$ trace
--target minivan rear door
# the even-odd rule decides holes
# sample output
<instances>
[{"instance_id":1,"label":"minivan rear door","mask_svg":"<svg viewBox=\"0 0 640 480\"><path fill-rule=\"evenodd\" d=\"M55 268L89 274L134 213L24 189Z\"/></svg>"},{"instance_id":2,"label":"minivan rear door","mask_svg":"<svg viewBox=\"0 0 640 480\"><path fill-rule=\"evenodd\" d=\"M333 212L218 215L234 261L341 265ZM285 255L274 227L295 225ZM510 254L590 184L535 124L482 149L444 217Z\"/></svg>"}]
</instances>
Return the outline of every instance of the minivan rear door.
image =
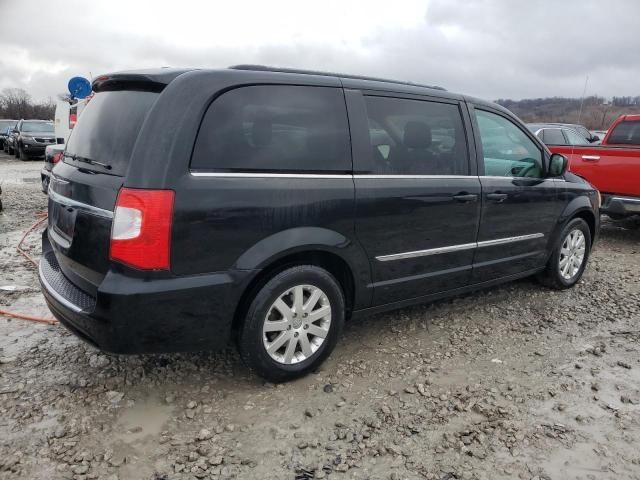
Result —
<instances>
[{"instance_id":1,"label":"minivan rear door","mask_svg":"<svg viewBox=\"0 0 640 480\"><path fill-rule=\"evenodd\" d=\"M456 99L424 97L379 92L347 90L354 159L354 179L356 187L356 235L370 258L373 277L374 304L379 305L433 294L466 286L469 282L480 215L480 183L468 154L475 148L467 143L468 119L463 113L462 104Z\"/></svg>"},{"instance_id":2,"label":"minivan rear door","mask_svg":"<svg viewBox=\"0 0 640 480\"><path fill-rule=\"evenodd\" d=\"M148 113L158 96L158 92L138 90L116 90L97 93L84 110L67 143L63 160L53 169L49 192L48 238L63 273L81 289L93 295L108 269L110 233L114 207L117 195L128 169L132 151L142 125Z\"/></svg>"}]
</instances>

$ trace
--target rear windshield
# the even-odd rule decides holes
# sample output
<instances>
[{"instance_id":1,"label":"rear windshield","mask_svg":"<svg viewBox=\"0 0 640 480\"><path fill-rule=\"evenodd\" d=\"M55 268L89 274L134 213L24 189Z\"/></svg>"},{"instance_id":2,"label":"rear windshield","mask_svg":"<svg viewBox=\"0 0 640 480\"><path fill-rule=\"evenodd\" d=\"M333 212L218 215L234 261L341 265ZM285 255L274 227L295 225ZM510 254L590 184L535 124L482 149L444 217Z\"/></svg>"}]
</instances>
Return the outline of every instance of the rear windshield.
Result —
<instances>
[{"instance_id":1,"label":"rear windshield","mask_svg":"<svg viewBox=\"0 0 640 480\"><path fill-rule=\"evenodd\" d=\"M83 111L72 131L66 149L65 162L80 167L120 176L126 174L133 148L141 127L151 107L157 98L159 93L135 91L110 91L96 94ZM107 169L104 165L111 167Z\"/></svg>"},{"instance_id":2,"label":"rear windshield","mask_svg":"<svg viewBox=\"0 0 640 480\"><path fill-rule=\"evenodd\" d=\"M624 121L617 125L612 132L608 140L608 144L625 144L640 145L640 121Z\"/></svg>"},{"instance_id":3,"label":"rear windshield","mask_svg":"<svg viewBox=\"0 0 640 480\"><path fill-rule=\"evenodd\" d=\"M22 123L21 131L25 132L40 133L54 133L54 127L53 123L45 122L32 122L26 121Z\"/></svg>"}]
</instances>

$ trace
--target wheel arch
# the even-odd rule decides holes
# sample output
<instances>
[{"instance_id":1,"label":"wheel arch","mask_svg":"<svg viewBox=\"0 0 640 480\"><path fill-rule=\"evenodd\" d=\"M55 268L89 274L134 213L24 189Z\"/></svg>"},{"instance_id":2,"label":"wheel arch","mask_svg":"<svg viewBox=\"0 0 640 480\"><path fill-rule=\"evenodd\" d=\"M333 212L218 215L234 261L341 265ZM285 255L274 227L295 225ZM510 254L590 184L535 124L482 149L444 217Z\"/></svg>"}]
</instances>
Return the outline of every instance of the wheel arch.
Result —
<instances>
[{"instance_id":1,"label":"wheel arch","mask_svg":"<svg viewBox=\"0 0 640 480\"><path fill-rule=\"evenodd\" d=\"M568 222L574 218L579 217L586 221L589 226L591 237L593 240L597 227L598 223L596 220L596 216L599 212L594 212L594 207L591 202L591 198L585 194L574 196L564 208L558 220L558 230L561 230Z\"/></svg>"},{"instance_id":2,"label":"wheel arch","mask_svg":"<svg viewBox=\"0 0 640 480\"><path fill-rule=\"evenodd\" d=\"M591 239L592 246L596 237L596 221L595 216L591 210L583 209L576 212L570 219L577 218L582 218L586 222L589 227Z\"/></svg>"},{"instance_id":3,"label":"wheel arch","mask_svg":"<svg viewBox=\"0 0 640 480\"><path fill-rule=\"evenodd\" d=\"M358 295L362 295L358 291L356 273L347 260L337 253L321 246L314 245L312 246L302 246L277 256L267 261L245 288L235 310L233 320L233 330L237 332L242 323L252 300L261 288L272 278L279 273L291 267L302 265L313 265L327 270L336 280L340 285L344 293L345 301L346 318L348 319L355 306L359 304Z\"/></svg>"},{"instance_id":4,"label":"wheel arch","mask_svg":"<svg viewBox=\"0 0 640 480\"><path fill-rule=\"evenodd\" d=\"M591 236L591 245L593 245L598 234L599 223L590 201L588 197L584 196L579 196L570 201L566 206L562 213L559 217L554 231L551 233L548 244L547 259L549 258L559 239L564 227L572 220L576 218L581 218L586 222L589 228Z\"/></svg>"}]
</instances>

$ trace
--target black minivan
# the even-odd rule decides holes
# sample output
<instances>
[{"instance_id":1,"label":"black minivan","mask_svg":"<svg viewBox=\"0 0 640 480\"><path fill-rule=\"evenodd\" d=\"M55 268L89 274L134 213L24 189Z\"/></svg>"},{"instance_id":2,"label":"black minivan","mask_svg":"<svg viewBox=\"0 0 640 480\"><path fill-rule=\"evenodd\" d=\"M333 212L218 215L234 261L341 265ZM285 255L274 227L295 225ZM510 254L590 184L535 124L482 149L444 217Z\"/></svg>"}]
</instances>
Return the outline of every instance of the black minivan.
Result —
<instances>
[{"instance_id":1,"label":"black minivan","mask_svg":"<svg viewBox=\"0 0 640 480\"><path fill-rule=\"evenodd\" d=\"M246 365L273 382L291 379L313 370L332 352L346 319L456 294L535 274L551 288L570 288L581 278L599 228L599 194L589 183L566 171L567 159L551 153L512 113L497 105L431 87L372 78L252 66L241 66L217 70L157 70L117 73L94 79L94 96L71 134L62 160L53 169L49 190L49 217L39 275L44 295L53 314L77 335L106 351L124 353L160 352L213 349L235 339Z\"/></svg>"}]
</instances>

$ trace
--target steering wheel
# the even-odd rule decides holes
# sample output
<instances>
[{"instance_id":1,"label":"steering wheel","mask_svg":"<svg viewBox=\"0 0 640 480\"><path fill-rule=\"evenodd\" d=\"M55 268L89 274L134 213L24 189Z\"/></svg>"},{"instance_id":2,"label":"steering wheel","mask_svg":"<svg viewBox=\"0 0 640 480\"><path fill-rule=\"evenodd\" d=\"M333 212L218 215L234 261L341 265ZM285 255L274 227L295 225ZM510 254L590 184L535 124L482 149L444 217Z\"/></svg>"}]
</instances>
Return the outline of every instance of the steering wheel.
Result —
<instances>
[{"instance_id":1,"label":"steering wheel","mask_svg":"<svg viewBox=\"0 0 640 480\"><path fill-rule=\"evenodd\" d=\"M530 175L528 174L535 172L538 168L538 166L536 160L532 158L527 158L520 161L525 162L531 162L531 165L528 166L519 171L517 176L520 177L530 177ZM533 177L538 177L537 171Z\"/></svg>"}]
</instances>

